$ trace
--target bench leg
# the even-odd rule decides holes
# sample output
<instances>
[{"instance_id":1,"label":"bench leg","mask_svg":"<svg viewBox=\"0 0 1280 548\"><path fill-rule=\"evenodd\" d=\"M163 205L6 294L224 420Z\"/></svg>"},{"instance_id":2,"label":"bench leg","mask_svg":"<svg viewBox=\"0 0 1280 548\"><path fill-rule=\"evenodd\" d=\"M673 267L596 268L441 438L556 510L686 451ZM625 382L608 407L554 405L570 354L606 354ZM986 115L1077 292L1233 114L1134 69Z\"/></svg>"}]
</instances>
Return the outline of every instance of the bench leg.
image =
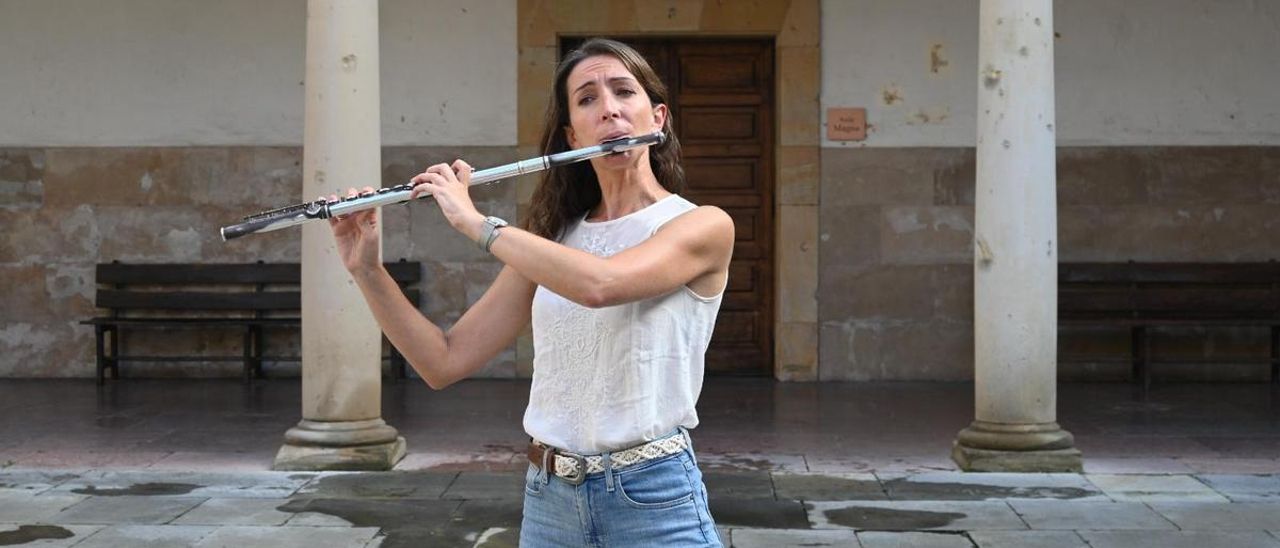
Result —
<instances>
[{"instance_id":1,"label":"bench leg","mask_svg":"<svg viewBox=\"0 0 1280 548\"><path fill-rule=\"evenodd\" d=\"M253 326L255 341L253 359L253 373L256 378L264 378L264 373L262 368L263 362L263 355L265 347L265 336L263 326Z\"/></svg>"},{"instance_id":2,"label":"bench leg","mask_svg":"<svg viewBox=\"0 0 1280 548\"><path fill-rule=\"evenodd\" d=\"M111 370L111 378L115 380L119 379L119 356L121 355L119 331L119 326L111 326L107 329L110 333L110 345L111 349L110 356L107 360L107 364Z\"/></svg>"},{"instance_id":3,"label":"bench leg","mask_svg":"<svg viewBox=\"0 0 1280 548\"><path fill-rule=\"evenodd\" d=\"M102 386L105 381L105 369L106 365L105 346L105 328L101 325L95 326L96 354L96 362L97 384Z\"/></svg>"},{"instance_id":4,"label":"bench leg","mask_svg":"<svg viewBox=\"0 0 1280 548\"><path fill-rule=\"evenodd\" d=\"M1145 326L1134 326L1132 330L1132 378L1134 382L1139 383L1140 394L1144 400L1149 390L1150 382L1149 355L1149 337Z\"/></svg>"},{"instance_id":5,"label":"bench leg","mask_svg":"<svg viewBox=\"0 0 1280 548\"><path fill-rule=\"evenodd\" d=\"M252 382L253 362L253 350L254 342L253 329L251 326L247 326L243 335L243 375L245 384Z\"/></svg>"}]
</instances>

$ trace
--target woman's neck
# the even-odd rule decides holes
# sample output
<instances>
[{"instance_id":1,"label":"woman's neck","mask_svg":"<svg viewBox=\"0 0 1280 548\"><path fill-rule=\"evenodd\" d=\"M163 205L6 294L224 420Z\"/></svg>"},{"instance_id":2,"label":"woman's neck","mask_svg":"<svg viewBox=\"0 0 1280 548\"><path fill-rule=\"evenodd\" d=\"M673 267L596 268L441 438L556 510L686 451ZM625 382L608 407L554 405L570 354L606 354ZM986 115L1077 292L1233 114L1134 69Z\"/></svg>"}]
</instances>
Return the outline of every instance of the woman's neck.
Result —
<instances>
[{"instance_id":1,"label":"woman's neck","mask_svg":"<svg viewBox=\"0 0 1280 548\"><path fill-rule=\"evenodd\" d=\"M632 169L597 173L602 196L601 202L590 211L588 219L593 222L601 222L616 219L642 209L672 194L660 185L645 161L645 169Z\"/></svg>"}]
</instances>

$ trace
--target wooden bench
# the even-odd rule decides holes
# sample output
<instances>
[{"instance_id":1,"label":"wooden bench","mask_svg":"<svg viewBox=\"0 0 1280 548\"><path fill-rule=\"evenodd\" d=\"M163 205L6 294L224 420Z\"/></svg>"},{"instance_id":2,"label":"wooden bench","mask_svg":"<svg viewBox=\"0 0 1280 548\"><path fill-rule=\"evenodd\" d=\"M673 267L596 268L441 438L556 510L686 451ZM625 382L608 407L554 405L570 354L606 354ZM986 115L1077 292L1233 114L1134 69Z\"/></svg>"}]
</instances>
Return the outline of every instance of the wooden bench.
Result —
<instances>
[{"instance_id":1,"label":"wooden bench","mask_svg":"<svg viewBox=\"0 0 1280 548\"><path fill-rule=\"evenodd\" d=\"M1132 340L1130 361L1134 382L1140 382L1143 395L1149 387L1152 359L1150 329L1167 326L1270 328L1270 355L1253 360L1195 359L1162 360L1157 363L1269 363L1272 384L1280 384L1280 265L1273 261L1264 263L1067 263L1059 264L1059 324L1065 326L1113 326L1129 328ZM1059 361L1070 362L1105 360L1066 356Z\"/></svg>"},{"instance_id":2,"label":"wooden bench","mask_svg":"<svg viewBox=\"0 0 1280 548\"><path fill-rule=\"evenodd\" d=\"M298 328L301 323L301 268L299 263L178 264L125 264L115 262L96 265L96 306L109 313L79 323L95 326L97 381L101 385L109 368L112 379L119 378L119 362L201 362L242 361L245 382L262 375L262 361L301 361L298 356L270 356L265 354L267 328ZM243 332L242 354L238 356L185 354L168 356L127 354L121 345L120 334L123 329L188 330L232 329ZM419 304L419 291L410 287L421 279L420 263L401 261L384 265L414 305ZM392 345L388 358L395 375L404 377L405 360Z\"/></svg>"}]
</instances>

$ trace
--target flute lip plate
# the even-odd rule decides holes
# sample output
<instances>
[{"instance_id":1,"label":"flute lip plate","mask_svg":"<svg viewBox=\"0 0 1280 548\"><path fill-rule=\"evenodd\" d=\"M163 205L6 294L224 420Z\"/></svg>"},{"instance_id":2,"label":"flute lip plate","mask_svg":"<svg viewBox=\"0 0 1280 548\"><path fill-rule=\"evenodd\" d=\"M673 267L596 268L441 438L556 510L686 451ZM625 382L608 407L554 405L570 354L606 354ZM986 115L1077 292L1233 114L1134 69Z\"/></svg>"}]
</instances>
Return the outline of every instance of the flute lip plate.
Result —
<instances>
[{"instance_id":1,"label":"flute lip plate","mask_svg":"<svg viewBox=\"0 0 1280 548\"><path fill-rule=\"evenodd\" d=\"M665 140L665 135L661 131L637 136L625 136L618 138L604 141L599 145L604 147L615 153L624 151L639 147L660 144Z\"/></svg>"}]
</instances>

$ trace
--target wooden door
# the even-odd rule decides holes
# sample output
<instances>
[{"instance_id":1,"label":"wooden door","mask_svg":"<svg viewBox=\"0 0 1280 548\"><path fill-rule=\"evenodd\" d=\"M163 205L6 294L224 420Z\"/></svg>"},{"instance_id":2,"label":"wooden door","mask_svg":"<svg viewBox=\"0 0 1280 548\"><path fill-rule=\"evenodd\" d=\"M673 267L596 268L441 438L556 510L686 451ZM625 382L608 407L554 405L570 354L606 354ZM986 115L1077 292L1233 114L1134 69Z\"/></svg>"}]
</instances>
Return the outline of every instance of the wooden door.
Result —
<instances>
[{"instance_id":1,"label":"wooden door","mask_svg":"<svg viewBox=\"0 0 1280 548\"><path fill-rule=\"evenodd\" d=\"M695 204L720 206L735 220L736 239L728 286L707 357L707 371L714 374L772 376L773 364L774 289L773 280L774 200L773 41L752 39L663 39L622 37L623 41L635 47L650 63L670 90L670 109L681 146L688 189L683 195ZM581 44L582 38L561 38L561 54Z\"/></svg>"}]
</instances>

